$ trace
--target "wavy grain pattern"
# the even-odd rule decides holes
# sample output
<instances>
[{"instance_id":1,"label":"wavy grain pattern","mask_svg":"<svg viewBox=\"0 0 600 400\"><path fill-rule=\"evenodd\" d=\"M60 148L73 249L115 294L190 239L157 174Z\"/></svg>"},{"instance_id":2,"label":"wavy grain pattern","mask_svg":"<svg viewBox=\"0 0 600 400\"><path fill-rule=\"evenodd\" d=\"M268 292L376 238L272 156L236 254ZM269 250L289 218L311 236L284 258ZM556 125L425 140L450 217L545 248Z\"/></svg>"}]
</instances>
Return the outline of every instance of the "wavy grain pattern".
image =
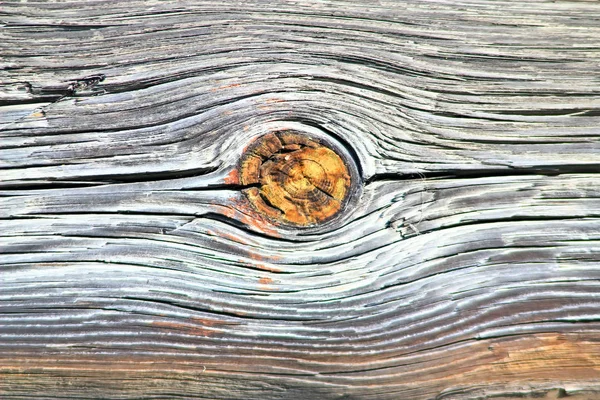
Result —
<instances>
[{"instance_id":1,"label":"wavy grain pattern","mask_svg":"<svg viewBox=\"0 0 600 400\"><path fill-rule=\"evenodd\" d=\"M583 1L401 1L356 2L230 1L93 1L79 2L4 2L0 11L0 391L2 399L144 398L269 399L427 399L600 398L600 76L600 3ZM238 171L244 152L259 136L287 129L337 146L355 184L337 217L307 228L279 225L259 215L244 193L250 189Z\"/></svg>"}]
</instances>

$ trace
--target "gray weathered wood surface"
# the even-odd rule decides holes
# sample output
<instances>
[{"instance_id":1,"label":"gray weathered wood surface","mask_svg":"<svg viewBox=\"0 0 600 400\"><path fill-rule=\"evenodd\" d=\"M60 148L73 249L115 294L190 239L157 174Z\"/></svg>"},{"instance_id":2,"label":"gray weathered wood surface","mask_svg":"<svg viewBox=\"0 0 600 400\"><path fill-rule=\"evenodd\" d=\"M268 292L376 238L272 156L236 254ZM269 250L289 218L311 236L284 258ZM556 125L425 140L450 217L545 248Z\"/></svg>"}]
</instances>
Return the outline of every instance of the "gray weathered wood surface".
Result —
<instances>
[{"instance_id":1,"label":"gray weathered wood surface","mask_svg":"<svg viewBox=\"0 0 600 400\"><path fill-rule=\"evenodd\" d=\"M471 399L524 397L600 399L600 3L595 1L282 1L159 1L0 2L0 398L380 399ZM360 176L352 200L336 220L308 229L281 228L251 215L235 177L238 159L254 137L287 127L335 142L348 154Z\"/></svg>"}]
</instances>

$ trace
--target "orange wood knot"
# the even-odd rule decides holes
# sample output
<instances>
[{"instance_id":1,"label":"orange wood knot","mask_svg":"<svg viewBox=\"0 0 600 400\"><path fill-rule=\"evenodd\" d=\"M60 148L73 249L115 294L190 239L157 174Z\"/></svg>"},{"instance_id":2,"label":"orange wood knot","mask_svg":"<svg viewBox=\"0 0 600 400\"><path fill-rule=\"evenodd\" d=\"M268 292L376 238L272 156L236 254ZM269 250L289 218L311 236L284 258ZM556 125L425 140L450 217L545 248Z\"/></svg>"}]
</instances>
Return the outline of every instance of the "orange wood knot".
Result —
<instances>
[{"instance_id":1,"label":"orange wood knot","mask_svg":"<svg viewBox=\"0 0 600 400\"><path fill-rule=\"evenodd\" d=\"M257 140L246 152L241 160L240 177L241 184L249 187L243 191L257 211L275 221L298 226L307 226L323 222L331 218L341 209L350 190L351 180L347 165L339 155L319 140L288 131L265 134Z\"/></svg>"}]
</instances>

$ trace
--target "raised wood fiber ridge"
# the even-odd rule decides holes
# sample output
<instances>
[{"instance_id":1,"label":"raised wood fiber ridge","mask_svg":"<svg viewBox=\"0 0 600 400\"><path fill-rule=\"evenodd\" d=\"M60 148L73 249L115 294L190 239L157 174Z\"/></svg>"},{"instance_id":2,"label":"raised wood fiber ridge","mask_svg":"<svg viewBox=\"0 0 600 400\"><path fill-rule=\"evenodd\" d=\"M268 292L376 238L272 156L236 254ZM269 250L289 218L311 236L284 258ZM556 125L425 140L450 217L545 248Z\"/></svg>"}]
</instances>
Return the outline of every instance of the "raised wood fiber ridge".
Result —
<instances>
[{"instance_id":1,"label":"raised wood fiber ridge","mask_svg":"<svg viewBox=\"0 0 600 400\"><path fill-rule=\"evenodd\" d=\"M537 398L600 399L600 3L595 1L243 1L3 2L0 13L0 399L340 399L441 400ZM278 132L295 132L320 144L281 143L282 148L260 157L264 172L255 183L239 170L255 142ZM336 153L348 171L331 175L304 161L322 145ZM311 219L316 206L297 201L302 196L332 200L322 218ZM271 169L267 159L295 153L293 167ZM341 180L346 192L334 192L327 183Z\"/></svg>"}]
</instances>

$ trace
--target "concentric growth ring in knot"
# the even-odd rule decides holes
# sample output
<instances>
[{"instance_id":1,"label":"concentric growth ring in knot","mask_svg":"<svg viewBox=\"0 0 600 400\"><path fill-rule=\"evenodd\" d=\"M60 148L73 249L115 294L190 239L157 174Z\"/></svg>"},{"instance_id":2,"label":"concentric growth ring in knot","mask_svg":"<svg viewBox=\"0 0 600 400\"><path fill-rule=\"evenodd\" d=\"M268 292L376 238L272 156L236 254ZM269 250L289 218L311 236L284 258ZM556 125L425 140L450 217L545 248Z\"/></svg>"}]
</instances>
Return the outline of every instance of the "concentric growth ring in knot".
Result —
<instances>
[{"instance_id":1,"label":"concentric growth ring in knot","mask_svg":"<svg viewBox=\"0 0 600 400\"><path fill-rule=\"evenodd\" d=\"M320 141L291 131L268 133L261 137L250 147L241 160L241 184L251 187L244 191L249 200L258 211L275 221L298 226L307 226L326 221L335 215L342 207L350 189L351 179L347 166L339 155Z\"/></svg>"}]
</instances>

